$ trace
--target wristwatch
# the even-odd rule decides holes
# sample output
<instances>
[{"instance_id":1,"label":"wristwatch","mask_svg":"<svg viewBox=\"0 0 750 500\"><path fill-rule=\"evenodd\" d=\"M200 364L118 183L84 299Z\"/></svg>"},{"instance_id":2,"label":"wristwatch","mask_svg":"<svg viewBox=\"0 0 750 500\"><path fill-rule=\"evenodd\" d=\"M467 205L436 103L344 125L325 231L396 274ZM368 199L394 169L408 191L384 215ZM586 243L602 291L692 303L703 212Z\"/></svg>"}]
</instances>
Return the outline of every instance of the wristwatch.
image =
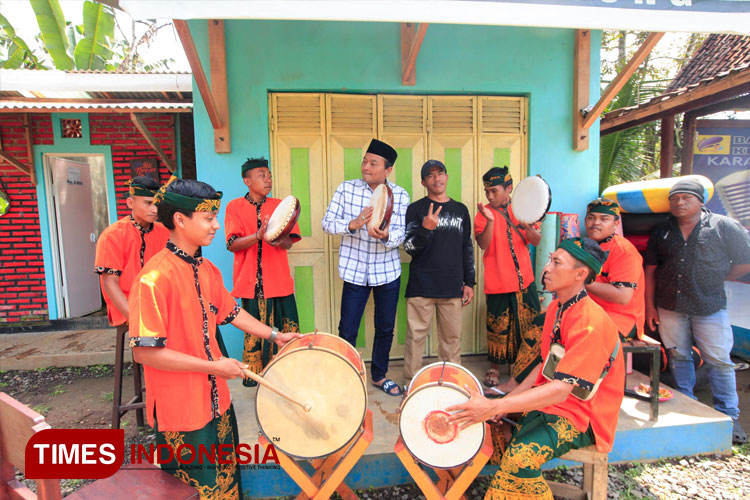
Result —
<instances>
[{"instance_id":1,"label":"wristwatch","mask_svg":"<svg viewBox=\"0 0 750 500\"><path fill-rule=\"evenodd\" d=\"M278 328L274 326L272 329L269 339L270 342L275 343L277 337L279 332Z\"/></svg>"}]
</instances>

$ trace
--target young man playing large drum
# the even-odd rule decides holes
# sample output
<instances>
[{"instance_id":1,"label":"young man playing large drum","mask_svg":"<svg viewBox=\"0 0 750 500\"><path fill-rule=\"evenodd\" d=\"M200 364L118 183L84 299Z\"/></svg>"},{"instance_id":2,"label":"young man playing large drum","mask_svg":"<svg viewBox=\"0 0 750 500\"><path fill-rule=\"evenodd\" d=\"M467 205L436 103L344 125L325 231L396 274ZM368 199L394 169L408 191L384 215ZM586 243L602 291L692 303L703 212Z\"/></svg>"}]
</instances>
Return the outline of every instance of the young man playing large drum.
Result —
<instances>
[{"instance_id":1,"label":"young man playing large drum","mask_svg":"<svg viewBox=\"0 0 750 500\"><path fill-rule=\"evenodd\" d=\"M373 139L368 148L361 165L362 178L344 181L336 189L322 221L323 230L328 234L342 236L339 253L339 275L343 281L339 335L355 346L362 314L372 291L375 304L375 335L373 344L371 374L373 384L392 396L401 396L401 389L396 383L387 378L387 374L400 286L401 267L398 248L405 238L404 219L410 196L404 189L387 180L397 157L397 152L386 143ZM373 207L369 206L374 190L385 183L392 190L393 206L390 224L381 229L367 224L373 216Z\"/></svg>"},{"instance_id":2,"label":"young man playing large drum","mask_svg":"<svg viewBox=\"0 0 750 500\"><path fill-rule=\"evenodd\" d=\"M242 307L261 322L277 328L283 332L299 332L299 323L294 291L294 285L288 262L287 251L293 244L301 239L299 227L295 224L289 235L270 242L263 238L268 228L269 219L281 200L267 196L272 188L272 178L268 163L264 158L247 159L242 166L243 181L248 188L248 193L232 201L227 205L225 217L226 246L234 255L232 296L241 299ZM248 334L244 337L243 362L249 365L251 372L260 373L277 351L277 345ZM253 380L245 379L242 384L249 387L257 385Z\"/></svg>"},{"instance_id":3,"label":"young man playing large drum","mask_svg":"<svg viewBox=\"0 0 750 500\"><path fill-rule=\"evenodd\" d=\"M278 333L277 329L261 323L237 306L233 297L225 288L218 268L201 257L201 247L210 244L219 226L217 219L221 195L207 184L192 180L175 180L156 195L159 218L170 231L170 239L166 247L152 258L137 277L130 296L130 343L135 361L144 364L148 422L155 428L157 444L170 446L175 451L181 444L190 445L197 451L200 444L210 451L212 445L230 445L232 449L239 443L237 427L226 379L240 377L246 365L234 359L221 357L215 334L217 323L231 323L242 330L280 345L300 335L296 333ZM174 459L161 468L199 490L201 499L242 499L240 472L235 462L215 465L195 459L186 465Z\"/></svg>"},{"instance_id":4,"label":"young man playing large drum","mask_svg":"<svg viewBox=\"0 0 750 500\"><path fill-rule=\"evenodd\" d=\"M594 241L587 238L573 238L562 241L544 268L546 289L558 293L547 310L541 349L544 365L538 363L520 385L502 399L488 400L474 391L469 402L450 407L445 411L458 411L448 420L463 426L492 419L497 420L508 414L523 413L507 446L502 452L499 469L495 474L484 500L521 499L553 500L553 496L541 473L542 465L574 448L595 444L599 451L609 452L613 444L621 402L623 398L625 372L621 345L616 326L604 310L588 297L585 286L599 273L607 255Z\"/></svg>"},{"instance_id":5,"label":"young man playing large drum","mask_svg":"<svg viewBox=\"0 0 750 500\"><path fill-rule=\"evenodd\" d=\"M587 284L587 291L593 300L599 304L610 316L615 323L622 339L642 338L645 316L645 292L643 262L640 252L625 238L614 233L620 222L620 207L615 201L604 199L596 199L588 204L585 220L586 234L600 245L609 255L594 283Z\"/></svg>"},{"instance_id":6,"label":"young man playing large drum","mask_svg":"<svg viewBox=\"0 0 750 500\"><path fill-rule=\"evenodd\" d=\"M409 276L405 294L407 303L407 333L404 351L404 376L408 381L421 369L424 344L431 327L433 315L437 318L438 353L441 360L460 364L462 308L472 302L475 274L470 213L465 205L449 198L446 193L448 176L445 165L437 160L429 160L421 168L422 185L427 189L427 196L409 205L406 214L406 237L403 248L412 257Z\"/></svg>"},{"instance_id":7,"label":"young man playing large drum","mask_svg":"<svg viewBox=\"0 0 750 500\"><path fill-rule=\"evenodd\" d=\"M499 364L511 364L511 379L497 389L507 393L526 377L539 358L539 342L543 320L527 244L539 245L541 233L532 226L519 223L513 213L510 198L513 187L513 181L507 167L493 167L483 175L484 188L489 204L478 203L478 212L475 218L475 232L478 246L484 251L484 288L487 306L487 318L488 354L491 364L485 376L484 384L491 387L499 384Z\"/></svg>"}]
</instances>

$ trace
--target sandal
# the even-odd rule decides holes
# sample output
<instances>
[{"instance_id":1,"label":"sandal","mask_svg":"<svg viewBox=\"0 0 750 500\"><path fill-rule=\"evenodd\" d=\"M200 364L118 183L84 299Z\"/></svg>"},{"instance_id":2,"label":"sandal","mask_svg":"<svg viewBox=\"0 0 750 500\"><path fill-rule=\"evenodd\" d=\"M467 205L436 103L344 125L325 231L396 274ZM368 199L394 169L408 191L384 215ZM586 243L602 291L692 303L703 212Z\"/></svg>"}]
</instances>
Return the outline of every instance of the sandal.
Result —
<instances>
[{"instance_id":1,"label":"sandal","mask_svg":"<svg viewBox=\"0 0 750 500\"><path fill-rule=\"evenodd\" d=\"M386 378L382 383L378 384L373 383L374 386L379 388L388 395L393 396L402 396L402 391L400 387L396 383L391 380ZM395 393L390 391L394 388L398 391Z\"/></svg>"},{"instance_id":2,"label":"sandal","mask_svg":"<svg viewBox=\"0 0 750 500\"><path fill-rule=\"evenodd\" d=\"M741 426L738 420L733 420L732 441L733 444L744 444L748 442L747 435L743 428Z\"/></svg>"},{"instance_id":3,"label":"sandal","mask_svg":"<svg viewBox=\"0 0 750 500\"><path fill-rule=\"evenodd\" d=\"M493 387L498 385L500 381L500 374L498 370L493 368L489 368L485 373L485 377L483 382L485 386L489 387Z\"/></svg>"}]
</instances>

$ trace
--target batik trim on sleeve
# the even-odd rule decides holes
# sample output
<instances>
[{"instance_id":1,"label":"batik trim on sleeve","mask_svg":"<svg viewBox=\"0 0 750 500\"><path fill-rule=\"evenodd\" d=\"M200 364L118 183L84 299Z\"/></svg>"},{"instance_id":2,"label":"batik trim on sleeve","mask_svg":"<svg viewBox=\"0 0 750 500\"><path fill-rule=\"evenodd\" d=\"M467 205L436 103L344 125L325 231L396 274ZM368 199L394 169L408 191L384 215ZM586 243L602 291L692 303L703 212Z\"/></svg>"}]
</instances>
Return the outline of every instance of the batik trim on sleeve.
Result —
<instances>
[{"instance_id":1,"label":"batik trim on sleeve","mask_svg":"<svg viewBox=\"0 0 750 500\"><path fill-rule=\"evenodd\" d=\"M234 241L239 238L239 235L233 234L228 237L226 244L227 249L229 249Z\"/></svg>"},{"instance_id":2,"label":"batik trim on sleeve","mask_svg":"<svg viewBox=\"0 0 750 500\"><path fill-rule=\"evenodd\" d=\"M118 270L106 267L100 266L95 266L93 271L97 274L110 274L120 276L122 272L121 270Z\"/></svg>"},{"instance_id":3,"label":"batik trim on sleeve","mask_svg":"<svg viewBox=\"0 0 750 500\"><path fill-rule=\"evenodd\" d=\"M559 380L565 383L580 387L588 391L593 390L594 384L584 379L568 374L561 372L555 372L554 377L555 380Z\"/></svg>"},{"instance_id":4,"label":"batik trim on sleeve","mask_svg":"<svg viewBox=\"0 0 750 500\"><path fill-rule=\"evenodd\" d=\"M219 325L223 325L231 323L236 318L240 311L240 307L239 305L235 305L235 306L229 314Z\"/></svg>"},{"instance_id":5,"label":"batik trim on sleeve","mask_svg":"<svg viewBox=\"0 0 750 500\"><path fill-rule=\"evenodd\" d=\"M167 337L131 337L129 343L130 347L166 347L167 341Z\"/></svg>"},{"instance_id":6,"label":"batik trim on sleeve","mask_svg":"<svg viewBox=\"0 0 750 500\"><path fill-rule=\"evenodd\" d=\"M636 289L637 287L637 283L631 282L618 281L617 281L610 282L611 285L620 288L629 288Z\"/></svg>"},{"instance_id":7,"label":"batik trim on sleeve","mask_svg":"<svg viewBox=\"0 0 750 500\"><path fill-rule=\"evenodd\" d=\"M219 314L218 313L218 308L214 305L209 303L209 310L215 315Z\"/></svg>"}]
</instances>

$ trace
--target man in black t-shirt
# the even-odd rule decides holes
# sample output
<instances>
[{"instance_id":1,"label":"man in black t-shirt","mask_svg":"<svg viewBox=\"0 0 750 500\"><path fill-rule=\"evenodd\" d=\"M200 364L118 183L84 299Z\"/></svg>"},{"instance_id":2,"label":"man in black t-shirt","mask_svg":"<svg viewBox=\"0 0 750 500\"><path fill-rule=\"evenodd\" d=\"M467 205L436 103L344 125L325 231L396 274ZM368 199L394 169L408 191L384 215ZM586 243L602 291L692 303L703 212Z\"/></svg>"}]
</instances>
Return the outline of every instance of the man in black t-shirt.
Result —
<instances>
[{"instance_id":1,"label":"man in black t-shirt","mask_svg":"<svg viewBox=\"0 0 750 500\"><path fill-rule=\"evenodd\" d=\"M407 299L407 332L404 355L405 359L404 376L409 381L421 367L425 340L430 331L433 314L437 317L438 354L440 359L460 364L462 307L470 304L473 298L475 274L470 213L465 205L449 198L446 192L448 177L445 165L437 160L428 160L421 168L422 185L427 189L427 196L409 205L406 212L406 237L403 248L412 258L405 295Z\"/></svg>"}]
</instances>

